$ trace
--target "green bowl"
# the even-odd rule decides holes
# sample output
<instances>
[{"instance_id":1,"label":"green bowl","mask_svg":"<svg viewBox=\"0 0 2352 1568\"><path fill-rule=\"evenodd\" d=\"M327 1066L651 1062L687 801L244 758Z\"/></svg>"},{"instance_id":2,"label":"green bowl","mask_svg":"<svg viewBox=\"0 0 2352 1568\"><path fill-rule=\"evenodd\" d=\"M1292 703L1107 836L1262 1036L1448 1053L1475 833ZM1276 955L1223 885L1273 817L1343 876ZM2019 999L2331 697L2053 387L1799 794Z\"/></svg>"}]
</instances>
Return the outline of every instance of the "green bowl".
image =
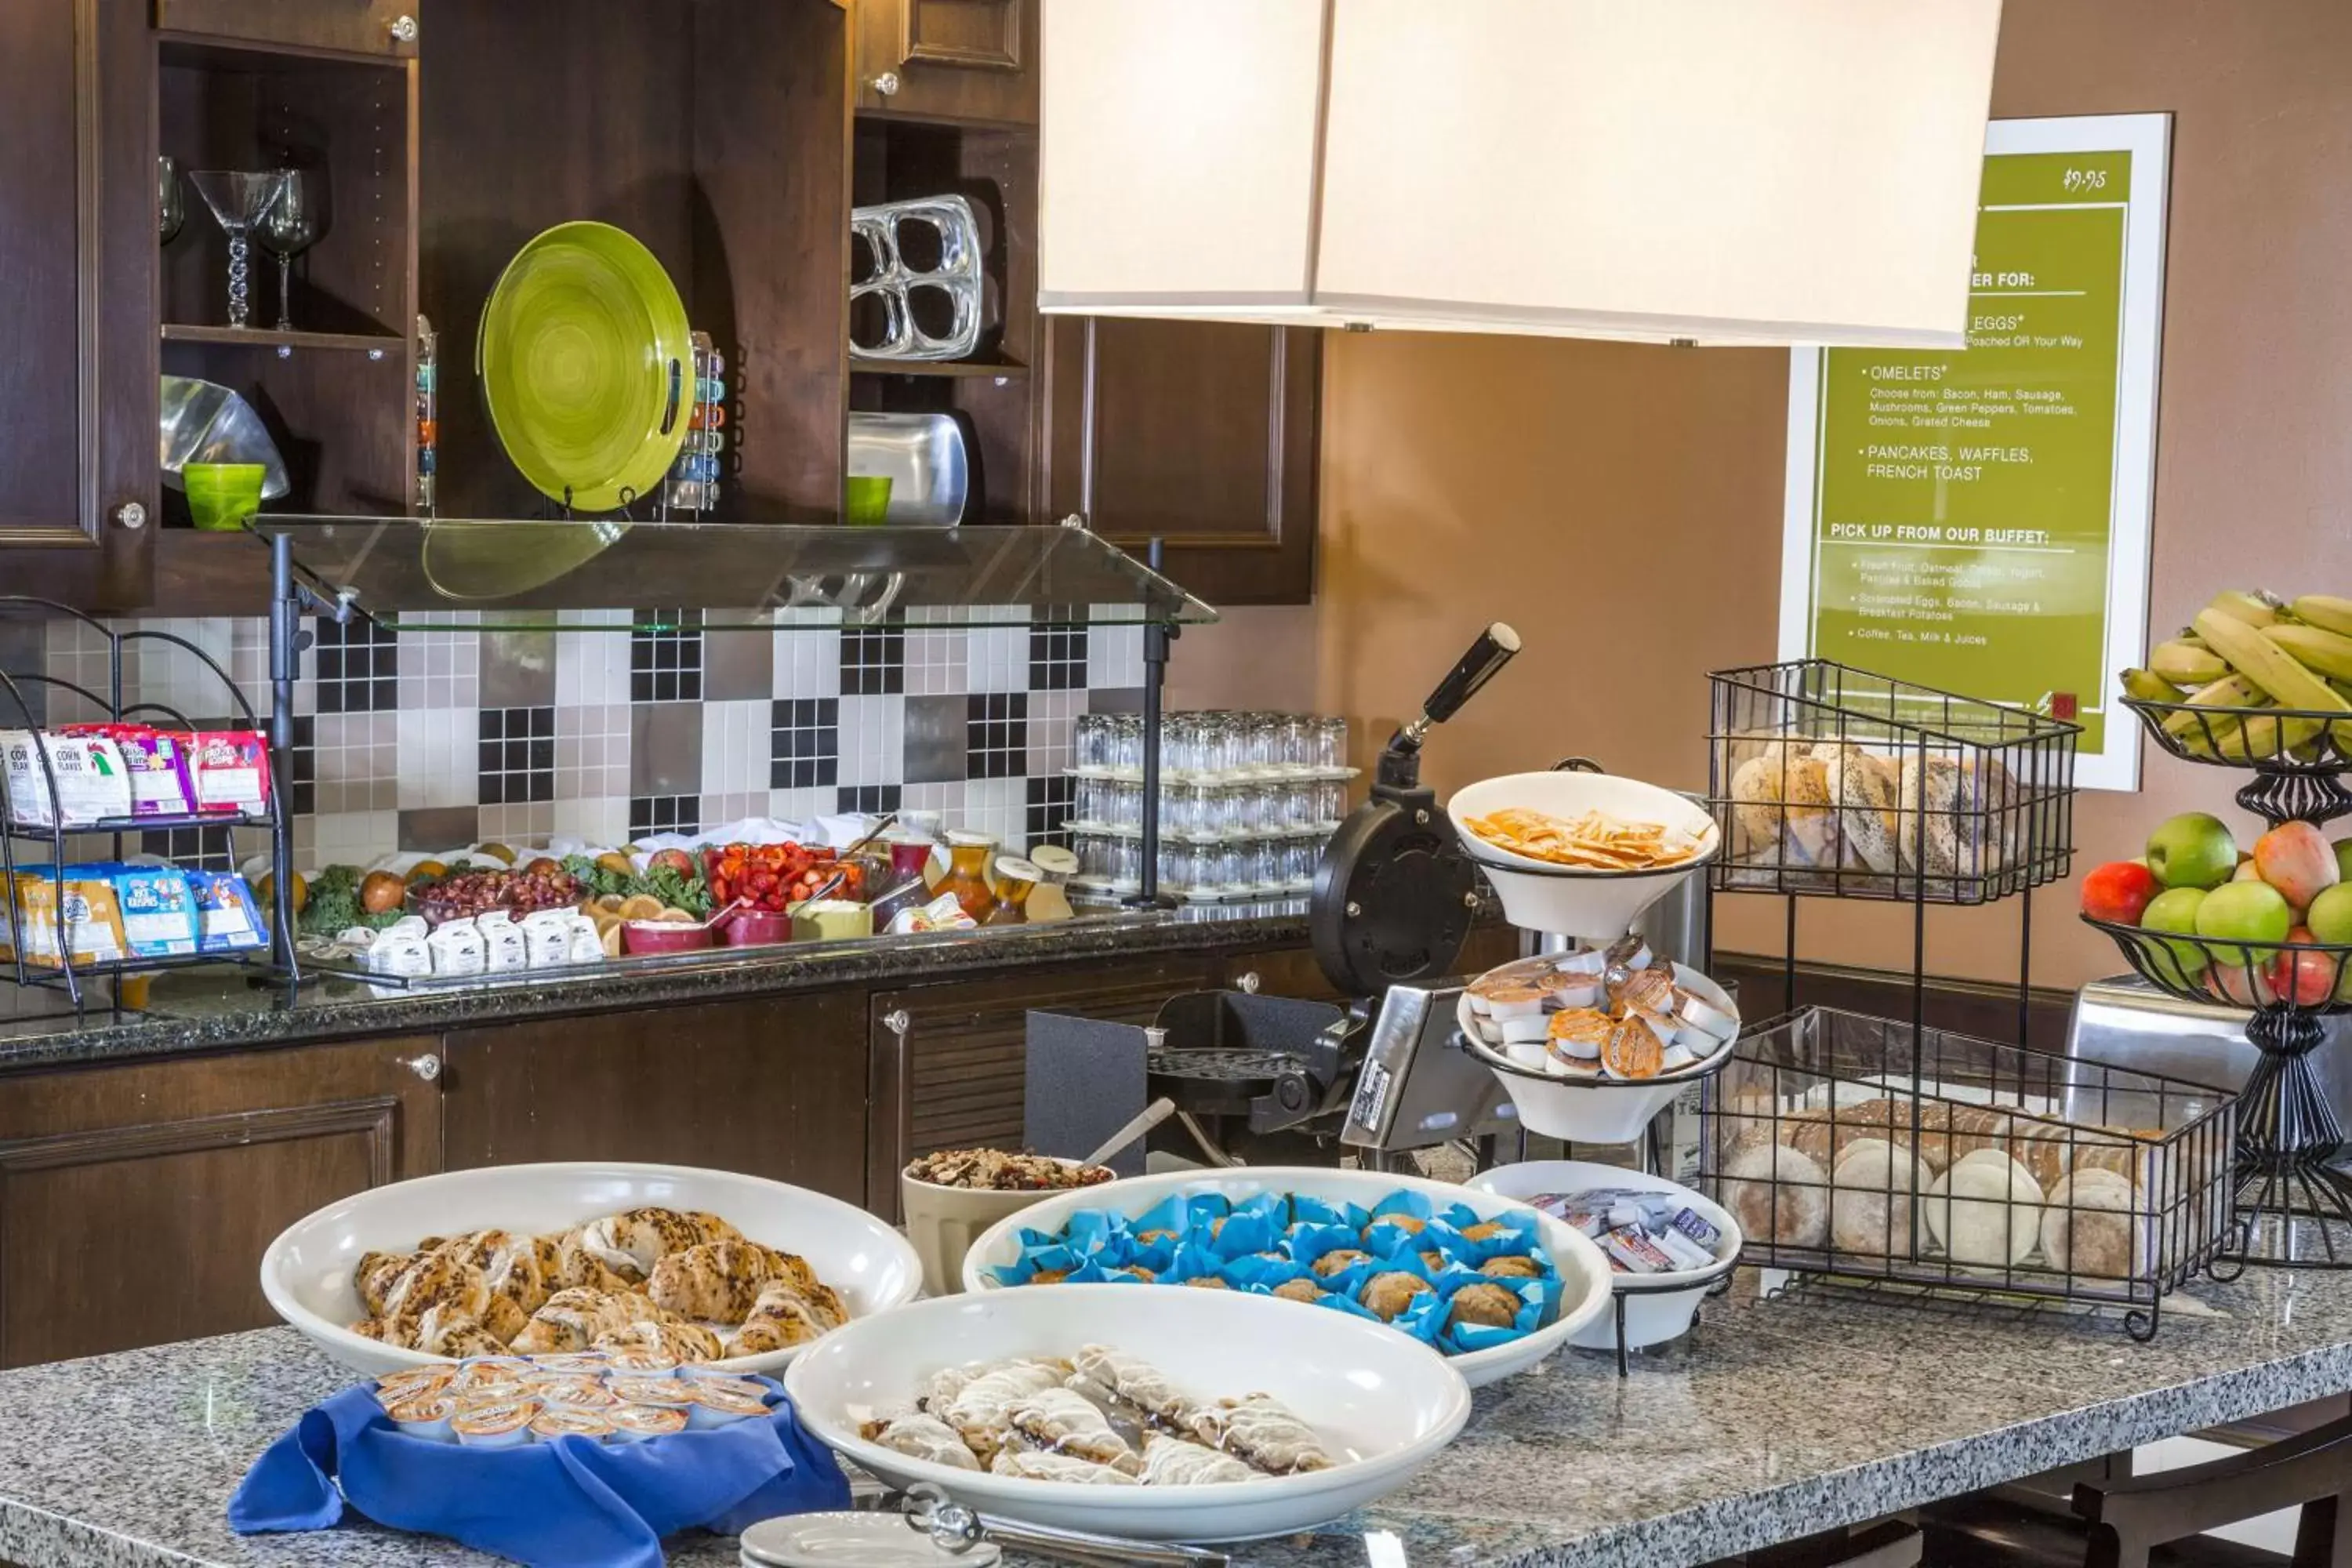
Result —
<instances>
[{"instance_id":1,"label":"green bowl","mask_svg":"<svg viewBox=\"0 0 2352 1568\"><path fill-rule=\"evenodd\" d=\"M267 467L257 463L213 463L193 462L183 465L182 476L194 526L203 531L237 531L259 508Z\"/></svg>"},{"instance_id":2,"label":"green bowl","mask_svg":"<svg viewBox=\"0 0 2352 1568\"><path fill-rule=\"evenodd\" d=\"M516 468L542 493L582 510L603 511L653 499L680 450L694 396L690 329L683 301L657 258L636 238L610 225L583 221L556 226L527 243L503 271L482 315L476 363L494 428Z\"/></svg>"},{"instance_id":3,"label":"green bowl","mask_svg":"<svg viewBox=\"0 0 2352 1568\"><path fill-rule=\"evenodd\" d=\"M886 521L893 484L892 477L849 476L845 479L845 521L850 524L862 526L879 525Z\"/></svg>"}]
</instances>

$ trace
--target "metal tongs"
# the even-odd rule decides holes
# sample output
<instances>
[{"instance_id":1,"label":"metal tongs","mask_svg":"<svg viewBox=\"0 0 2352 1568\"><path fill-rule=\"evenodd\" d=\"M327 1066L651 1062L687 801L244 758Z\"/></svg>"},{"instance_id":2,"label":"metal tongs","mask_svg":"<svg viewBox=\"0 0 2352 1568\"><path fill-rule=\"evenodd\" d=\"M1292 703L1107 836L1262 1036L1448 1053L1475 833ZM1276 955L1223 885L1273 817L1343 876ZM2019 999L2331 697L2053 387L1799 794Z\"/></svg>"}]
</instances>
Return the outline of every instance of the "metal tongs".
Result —
<instances>
[{"instance_id":1,"label":"metal tongs","mask_svg":"<svg viewBox=\"0 0 2352 1568\"><path fill-rule=\"evenodd\" d=\"M954 1500L934 1483L919 1482L899 1495L899 1508L910 1528L928 1536L942 1552L961 1555L983 1541L1089 1568L1126 1568L1138 1563L1151 1568L1226 1568L1227 1555L1208 1549L1145 1542L1023 1523L980 1513Z\"/></svg>"}]
</instances>

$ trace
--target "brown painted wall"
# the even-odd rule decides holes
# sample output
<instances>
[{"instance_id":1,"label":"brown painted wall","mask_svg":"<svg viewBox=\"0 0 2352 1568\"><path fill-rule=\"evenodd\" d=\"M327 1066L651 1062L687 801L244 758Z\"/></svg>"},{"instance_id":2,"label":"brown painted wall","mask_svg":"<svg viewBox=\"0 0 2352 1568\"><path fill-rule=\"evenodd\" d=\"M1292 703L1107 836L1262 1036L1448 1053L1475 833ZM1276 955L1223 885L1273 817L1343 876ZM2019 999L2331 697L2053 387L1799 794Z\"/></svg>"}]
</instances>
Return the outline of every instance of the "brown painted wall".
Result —
<instances>
[{"instance_id":1,"label":"brown painted wall","mask_svg":"<svg viewBox=\"0 0 2352 1568\"><path fill-rule=\"evenodd\" d=\"M1774 654L1786 355L1398 333L1328 340L1319 603L1188 636L1175 666L1187 701L1258 704L1295 691L1307 666L1322 705L1359 720L1359 750L1435 680L1486 618L1513 621L1529 651L1431 746L1429 773L1444 788L1586 751L1613 768L1684 788L1705 785L1706 670ZM2010 0L1996 76L1997 117L2166 110L2176 114L2156 502L2153 623L2168 628L2224 584L2352 594L2352 0ZM2077 867L2136 854L2148 826L2177 810L2229 808L2231 775L2149 755L2139 795L2084 795L2077 805ZM1908 963L1908 923L1882 907L1807 904L1801 945L1810 957L1899 967ZM2016 973L2015 903L1930 921L1931 968L1997 978ZM2124 967L2110 947L2074 921L2069 884L2046 889L2036 908L2035 979L2067 986ZM1778 951L1777 900L1722 900L1726 945Z\"/></svg>"}]
</instances>

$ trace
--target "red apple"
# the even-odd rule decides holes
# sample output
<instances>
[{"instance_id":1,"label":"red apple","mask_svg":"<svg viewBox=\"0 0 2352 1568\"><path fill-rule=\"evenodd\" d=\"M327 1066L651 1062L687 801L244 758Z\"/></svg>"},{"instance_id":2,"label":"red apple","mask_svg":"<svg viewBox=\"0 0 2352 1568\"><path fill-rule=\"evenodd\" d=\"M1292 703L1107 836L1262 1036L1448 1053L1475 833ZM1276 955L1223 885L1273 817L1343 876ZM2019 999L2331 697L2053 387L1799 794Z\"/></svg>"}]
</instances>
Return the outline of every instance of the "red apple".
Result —
<instances>
[{"instance_id":1,"label":"red apple","mask_svg":"<svg viewBox=\"0 0 2352 1568\"><path fill-rule=\"evenodd\" d=\"M2300 1006L2316 1006L2328 1003L2336 983L2335 956L2321 952L2297 953L2282 950L2265 968L2263 975L2270 989L2281 998ZM2312 944L2316 939L2309 929L2299 924L2289 932L2288 942L2297 944Z\"/></svg>"},{"instance_id":2,"label":"red apple","mask_svg":"<svg viewBox=\"0 0 2352 1568\"><path fill-rule=\"evenodd\" d=\"M2317 827L2305 821L2289 821L2263 834L2253 846L2254 863L2262 879L2282 893L2291 906L2306 910L2317 894L2338 881L2341 875L2334 849Z\"/></svg>"},{"instance_id":3,"label":"red apple","mask_svg":"<svg viewBox=\"0 0 2352 1568\"><path fill-rule=\"evenodd\" d=\"M2100 866L2084 876L2081 888L2082 912L2095 921L2125 925L2137 925L2148 903L2163 889L2152 872L2140 861L2119 861Z\"/></svg>"},{"instance_id":4,"label":"red apple","mask_svg":"<svg viewBox=\"0 0 2352 1568\"><path fill-rule=\"evenodd\" d=\"M2215 962L2208 973L2209 984L2233 1005L2252 1008L2268 1005L2276 999L2268 975L2268 964L2250 972L2242 963Z\"/></svg>"}]
</instances>

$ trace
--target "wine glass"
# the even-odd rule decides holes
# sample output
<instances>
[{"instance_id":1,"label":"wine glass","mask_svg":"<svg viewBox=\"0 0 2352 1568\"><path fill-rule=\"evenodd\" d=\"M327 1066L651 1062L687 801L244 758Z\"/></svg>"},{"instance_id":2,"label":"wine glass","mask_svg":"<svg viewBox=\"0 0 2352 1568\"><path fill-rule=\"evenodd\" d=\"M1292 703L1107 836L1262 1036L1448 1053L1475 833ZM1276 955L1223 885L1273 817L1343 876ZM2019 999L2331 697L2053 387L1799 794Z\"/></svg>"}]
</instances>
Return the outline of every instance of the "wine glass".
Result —
<instances>
[{"instance_id":1,"label":"wine glass","mask_svg":"<svg viewBox=\"0 0 2352 1568\"><path fill-rule=\"evenodd\" d=\"M278 330L293 331L290 316L290 260L317 242L322 227L318 175L296 171L284 172L279 195L260 218L257 230L261 244L278 259L280 282L280 308Z\"/></svg>"},{"instance_id":2,"label":"wine glass","mask_svg":"<svg viewBox=\"0 0 2352 1568\"><path fill-rule=\"evenodd\" d=\"M176 160L168 155L158 155L158 214L159 245L168 245L180 232L185 218L184 195Z\"/></svg>"},{"instance_id":3,"label":"wine glass","mask_svg":"<svg viewBox=\"0 0 2352 1568\"><path fill-rule=\"evenodd\" d=\"M228 324L236 329L248 325L248 233L278 199L286 178L285 172L194 171L188 176L228 237Z\"/></svg>"}]
</instances>

